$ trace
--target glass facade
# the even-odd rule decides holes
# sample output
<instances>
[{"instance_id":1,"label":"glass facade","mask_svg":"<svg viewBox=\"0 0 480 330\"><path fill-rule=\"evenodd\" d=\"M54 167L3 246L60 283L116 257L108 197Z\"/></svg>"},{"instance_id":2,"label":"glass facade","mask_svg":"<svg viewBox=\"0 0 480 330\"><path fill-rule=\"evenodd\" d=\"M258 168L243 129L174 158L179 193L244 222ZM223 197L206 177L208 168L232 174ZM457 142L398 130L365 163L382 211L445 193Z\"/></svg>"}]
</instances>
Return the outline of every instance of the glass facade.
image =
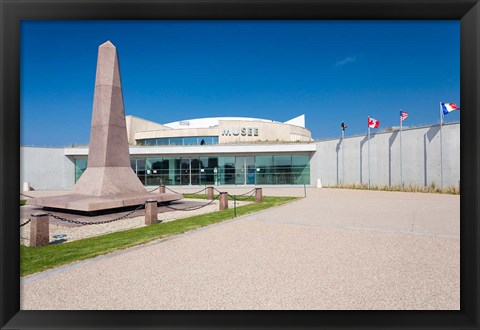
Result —
<instances>
[{"instance_id":1,"label":"glass facade","mask_svg":"<svg viewBox=\"0 0 480 330\"><path fill-rule=\"evenodd\" d=\"M142 146L148 146L171 145L207 145L218 144L218 136L195 136L191 137L179 137L161 138L141 139L137 140L137 145Z\"/></svg>"},{"instance_id":2,"label":"glass facade","mask_svg":"<svg viewBox=\"0 0 480 330\"><path fill-rule=\"evenodd\" d=\"M131 156L131 167L145 186L171 185L283 185L297 185L310 184L310 156L306 154L296 154L292 155L244 156L213 156L191 157L147 157ZM79 178L87 166L87 157L79 157L74 159L75 163L75 183Z\"/></svg>"}]
</instances>

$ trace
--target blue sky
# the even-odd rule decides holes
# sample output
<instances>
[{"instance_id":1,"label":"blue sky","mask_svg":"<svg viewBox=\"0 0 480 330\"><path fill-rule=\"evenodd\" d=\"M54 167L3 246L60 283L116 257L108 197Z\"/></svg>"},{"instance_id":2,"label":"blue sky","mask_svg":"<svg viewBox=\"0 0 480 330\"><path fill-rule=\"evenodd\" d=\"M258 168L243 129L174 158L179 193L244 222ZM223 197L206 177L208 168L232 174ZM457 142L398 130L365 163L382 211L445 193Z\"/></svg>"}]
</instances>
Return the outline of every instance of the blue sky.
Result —
<instances>
[{"instance_id":1,"label":"blue sky","mask_svg":"<svg viewBox=\"0 0 480 330\"><path fill-rule=\"evenodd\" d=\"M21 26L21 145L60 146L75 144L88 144L98 46L109 39L116 46L119 57L126 114L164 123L185 119L220 116L253 117L284 121L302 114L306 114L306 125L315 139L341 137L340 125L343 119L348 126L346 136L367 133L367 115L380 121L380 130L392 126L399 126L399 109L409 112L405 127L439 123L439 102L453 102L460 106L460 21L22 21ZM447 122L460 120L460 110L445 116Z\"/></svg>"}]
</instances>

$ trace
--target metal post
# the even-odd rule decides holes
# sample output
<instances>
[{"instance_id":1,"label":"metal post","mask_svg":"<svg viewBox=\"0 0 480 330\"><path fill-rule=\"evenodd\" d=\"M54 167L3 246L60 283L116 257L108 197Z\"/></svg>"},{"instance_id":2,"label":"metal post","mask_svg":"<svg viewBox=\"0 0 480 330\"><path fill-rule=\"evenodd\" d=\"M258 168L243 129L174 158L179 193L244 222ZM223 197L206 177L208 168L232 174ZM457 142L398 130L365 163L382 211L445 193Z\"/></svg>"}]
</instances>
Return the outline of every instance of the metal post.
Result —
<instances>
[{"instance_id":1,"label":"metal post","mask_svg":"<svg viewBox=\"0 0 480 330\"><path fill-rule=\"evenodd\" d=\"M234 203L234 217L236 217L236 195L233 195Z\"/></svg>"},{"instance_id":2,"label":"metal post","mask_svg":"<svg viewBox=\"0 0 480 330\"><path fill-rule=\"evenodd\" d=\"M344 174L344 131L342 128L342 146L341 144L342 150L342 185L345 185Z\"/></svg>"},{"instance_id":3,"label":"metal post","mask_svg":"<svg viewBox=\"0 0 480 330\"><path fill-rule=\"evenodd\" d=\"M307 197L306 188L306 184L304 184L304 197Z\"/></svg>"},{"instance_id":4,"label":"metal post","mask_svg":"<svg viewBox=\"0 0 480 330\"><path fill-rule=\"evenodd\" d=\"M370 190L370 125L368 128L368 187Z\"/></svg>"},{"instance_id":5,"label":"metal post","mask_svg":"<svg viewBox=\"0 0 480 330\"><path fill-rule=\"evenodd\" d=\"M400 119L400 176L401 186L403 190L403 162L402 157L403 159L402 146L402 135L403 121L404 120Z\"/></svg>"},{"instance_id":6,"label":"metal post","mask_svg":"<svg viewBox=\"0 0 480 330\"><path fill-rule=\"evenodd\" d=\"M193 184L192 183L191 176L192 176L191 165L191 158L189 158L189 185Z\"/></svg>"},{"instance_id":7,"label":"metal post","mask_svg":"<svg viewBox=\"0 0 480 330\"><path fill-rule=\"evenodd\" d=\"M441 181L441 189L443 189L443 140L442 136L443 120L443 110L440 101L440 161L441 169L440 167Z\"/></svg>"},{"instance_id":8,"label":"metal post","mask_svg":"<svg viewBox=\"0 0 480 330\"><path fill-rule=\"evenodd\" d=\"M165 193L166 191L165 185L160 185L159 189L159 193Z\"/></svg>"}]
</instances>

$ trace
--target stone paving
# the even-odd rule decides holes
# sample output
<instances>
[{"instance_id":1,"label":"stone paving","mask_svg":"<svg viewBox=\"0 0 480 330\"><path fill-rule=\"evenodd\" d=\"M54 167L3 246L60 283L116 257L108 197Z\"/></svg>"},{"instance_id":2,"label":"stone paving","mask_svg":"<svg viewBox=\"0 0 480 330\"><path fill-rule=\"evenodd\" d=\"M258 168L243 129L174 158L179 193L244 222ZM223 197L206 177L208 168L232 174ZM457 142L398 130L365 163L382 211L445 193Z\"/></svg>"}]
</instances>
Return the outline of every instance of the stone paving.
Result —
<instances>
[{"instance_id":1,"label":"stone paving","mask_svg":"<svg viewBox=\"0 0 480 330\"><path fill-rule=\"evenodd\" d=\"M305 199L166 239L33 275L21 279L21 309L96 309L103 310L146 309L251 309L368 310L372 309L417 310L458 310L460 306L460 196L435 194L309 188ZM303 196L303 189L264 189L264 195L278 194Z\"/></svg>"}]
</instances>

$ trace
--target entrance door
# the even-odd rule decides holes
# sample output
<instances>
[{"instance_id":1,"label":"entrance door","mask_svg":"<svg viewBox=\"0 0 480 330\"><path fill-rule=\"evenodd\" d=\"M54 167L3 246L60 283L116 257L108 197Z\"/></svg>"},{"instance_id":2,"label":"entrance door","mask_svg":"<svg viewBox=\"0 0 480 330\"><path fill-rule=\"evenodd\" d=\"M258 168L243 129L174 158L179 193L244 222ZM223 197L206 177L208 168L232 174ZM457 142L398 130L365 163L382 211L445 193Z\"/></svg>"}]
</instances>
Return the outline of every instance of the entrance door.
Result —
<instances>
[{"instance_id":1,"label":"entrance door","mask_svg":"<svg viewBox=\"0 0 480 330\"><path fill-rule=\"evenodd\" d=\"M200 162L198 158L192 158L191 161L191 184L194 185L199 185L200 183Z\"/></svg>"},{"instance_id":2,"label":"entrance door","mask_svg":"<svg viewBox=\"0 0 480 330\"><path fill-rule=\"evenodd\" d=\"M235 162L235 184L240 185L246 184L245 183L245 164L244 157L238 157L237 155Z\"/></svg>"}]
</instances>

